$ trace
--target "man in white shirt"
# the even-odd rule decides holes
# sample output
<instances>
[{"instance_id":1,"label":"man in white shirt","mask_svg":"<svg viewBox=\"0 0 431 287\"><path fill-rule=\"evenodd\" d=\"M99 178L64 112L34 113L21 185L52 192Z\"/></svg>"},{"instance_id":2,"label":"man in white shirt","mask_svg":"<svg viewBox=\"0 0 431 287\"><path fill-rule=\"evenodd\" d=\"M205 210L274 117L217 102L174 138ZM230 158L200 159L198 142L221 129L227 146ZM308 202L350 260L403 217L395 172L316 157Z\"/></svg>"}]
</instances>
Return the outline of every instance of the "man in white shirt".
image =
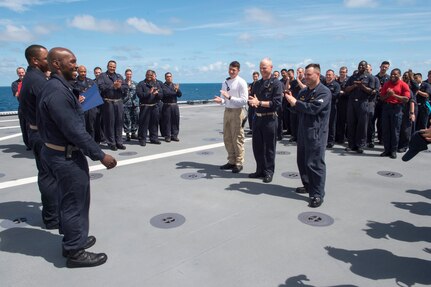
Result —
<instances>
[{"instance_id":1,"label":"man in white shirt","mask_svg":"<svg viewBox=\"0 0 431 287\"><path fill-rule=\"evenodd\" d=\"M234 60L229 66L229 73L230 77L225 80L220 91L220 96L216 96L214 100L217 103L224 104L225 106L223 130L225 147L228 153L228 163L219 167L220 169L227 170L232 170L233 173L238 173L243 169L244 155L244 131L242 123L246 116L244 108L247 102L248 96L248 87L246 81L239 76L238 76L240 69L240 63Z\"/></svg>"}]
</instances>

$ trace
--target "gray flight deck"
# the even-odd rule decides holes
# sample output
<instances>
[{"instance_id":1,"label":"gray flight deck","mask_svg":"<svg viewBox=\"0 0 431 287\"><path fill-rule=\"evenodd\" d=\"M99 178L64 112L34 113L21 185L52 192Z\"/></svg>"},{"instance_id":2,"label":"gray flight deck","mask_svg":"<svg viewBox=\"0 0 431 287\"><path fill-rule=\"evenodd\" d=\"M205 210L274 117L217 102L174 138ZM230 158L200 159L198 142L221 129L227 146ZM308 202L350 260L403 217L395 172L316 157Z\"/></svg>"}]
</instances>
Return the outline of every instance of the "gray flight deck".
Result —
<instances>
[{"instance_id":1,"label":"gray flight deck","mask_svg":"<svg viewBox=\"0 0 431 287\"><path fill-rule=\"evenodd\" d=\"M119 165L109 172L98 162L90 162L92 176L91 185L90 234L97 237L97 243L88 251L108 253L108 263L94 268L68 269L61 254L61 234L43 229L40 214L40 196L36 182L36 168L31 152L25 150L20 135L19 124L15 115L0 117L0 287L52 286L73 287L95 286L208 287L376 286L431 286L431 152L422 152L409 162L380 157L382 145L361 155L344 152L344 146L337 145L326 153L327 173L326 196L321 208L314 209L307 207L307 196L294 193L295 188L301 185L296 164L296 147L285 139L277 144L276 169L273 182L266 184L258 179L248 179L247 174L255 171L251 140L247 138L244 170L238 174L220 170L219 166L226 163L226 152L223 145L222 126L223 108L212 104L202 105L181 105L180 141L142 147L135 140L127 144L127 151L107 151L117 158Z\"/></svg>"}]
</instances>

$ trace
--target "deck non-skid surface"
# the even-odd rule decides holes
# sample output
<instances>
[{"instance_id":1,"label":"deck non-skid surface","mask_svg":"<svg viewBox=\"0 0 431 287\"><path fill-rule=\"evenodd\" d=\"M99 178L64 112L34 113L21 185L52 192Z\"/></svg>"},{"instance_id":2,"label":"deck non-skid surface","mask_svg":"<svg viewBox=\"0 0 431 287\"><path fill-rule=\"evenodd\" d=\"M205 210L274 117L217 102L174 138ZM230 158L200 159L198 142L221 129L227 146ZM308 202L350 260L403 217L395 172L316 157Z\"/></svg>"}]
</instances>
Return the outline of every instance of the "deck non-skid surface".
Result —
<instances>
[{"instance_id":1,"label":"deck non-skid surface","mask_svg":"<svg viewBox=\"0 0 431 287\"><path fill-rule=\"evenodd\" d=\"M180 141L140 147L136 140L127 145L127 151L105 151L114 155L119 163L118 167L109 171L101 167L99 162L89 162L92 167L90 222L90 234L97 236L97 243L90 251L108 253L108 262L100 267L81 269L67 269L61 253L61 234L43 229L40 214L40 196L36 181L36 168L31 152L25 151L19 132L16 116L0 117L0 287L55 286L189 286L222 287L365 286L423 286L431 285L431 187L430 172L431 152L422 152L410 162L379 157L383 147L378 146L362 155L344 152L344 147L338 145L326 152L327 174L325 203L318 210L307 207L307 196L294 193L295 188L301 185L296 164L296 147L285 140L277 143L276 170L273 182L266 184L258 179L248 179L247 174L256 171L250 138L245 142L246 158L243 172L236 174L218 168L227 161L222 132L223 108L215 105L181 106ZM299 217L305 212L316 212L333 219L333 225L315 226L304 223ZM160 219L166 224L179 223L171 228L160 228L151 224ZM318 215L305 218L321 221ZM164 219L161 214L171 214Z\"/></svg>"}]
</instances>

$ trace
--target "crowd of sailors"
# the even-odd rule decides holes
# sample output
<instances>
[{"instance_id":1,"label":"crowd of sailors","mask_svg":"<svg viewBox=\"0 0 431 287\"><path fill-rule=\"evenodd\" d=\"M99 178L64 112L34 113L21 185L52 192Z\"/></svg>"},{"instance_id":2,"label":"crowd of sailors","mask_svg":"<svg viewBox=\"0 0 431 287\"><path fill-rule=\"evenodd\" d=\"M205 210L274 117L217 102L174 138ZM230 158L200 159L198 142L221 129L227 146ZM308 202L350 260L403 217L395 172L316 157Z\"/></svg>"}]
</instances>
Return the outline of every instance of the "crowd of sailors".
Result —
<instances>
[{"instance_id":1,"label":"crowd of sailors","mask_svg":"<svg viewBox=\"0 0 431 287\"><path fill-rule=\"evenodd\" d=\"M85 251L96 243L96 238L89 235L89 211L90 193L89 170L86 156L93 160L98 160L110 170L118 164L114 157L101 150L100 143L105 142L111 150L124 149L123 130L126 134L125 141L138 140L142 147L147 143L160 144L159 131L166 142L179 141L179 110L177 100L182 94L178 84L174 84L172 73L165 73L165 82L158 80L155 71L147 70L144 80L137 82L132 79L132 69L126 69L124 77L116 72L116 61L110 60L104 73L100 67L93 68L95 79L88 78L86 66L78 66L76 57L70 49L60 47L49 50L40 45L31 45L24 51L29 68L18 67L17 72L19 79L12 83L13 94L20 102L18 113L24 142L33 151L38 169L38 183L42 201L42 219L47 229L58 229L63 236L62 253L67 259L66 264L69 268L98 266L106 262L107 254ZM280 73L273 70L272 60L266 57L260 61L260 72L253 72L253 82L249 85L239 75L240 63L234 60L229 66L229 76L221 86L220 95L213 100L225 106L223 125L224 140L228 162L219 168L237 173L243 169L244 157L244 126L248 117L256 171L248 175L252 179L262 178L264 183L271 183L274 172L276 141L290 134L289 142L297 142L297 162L303 186L297 188L296 193L309 193L309 206L315 208L323 203L326 176L325 149L333 148L335 144L347 144L346 151L362 154L366 147L372 149L376 143L385 146L380 156L396 158L398 152L405 152L414 131L427 129L425 140L431 142L430 121L431 70L424 81L421 74L409 70L403 73L396 67L389 72L390 62L381 62L380 71L374 77L371 66L365 61L359 62L357 69L349 77L347 67L341 67L338 75L329 68L323 77L320 65L315 63L296 69L282 69ZM83 104L91 98L89 92L95 85L101 97L101 105L90 106L84 111Z\"/></svg>"}]
</instances>

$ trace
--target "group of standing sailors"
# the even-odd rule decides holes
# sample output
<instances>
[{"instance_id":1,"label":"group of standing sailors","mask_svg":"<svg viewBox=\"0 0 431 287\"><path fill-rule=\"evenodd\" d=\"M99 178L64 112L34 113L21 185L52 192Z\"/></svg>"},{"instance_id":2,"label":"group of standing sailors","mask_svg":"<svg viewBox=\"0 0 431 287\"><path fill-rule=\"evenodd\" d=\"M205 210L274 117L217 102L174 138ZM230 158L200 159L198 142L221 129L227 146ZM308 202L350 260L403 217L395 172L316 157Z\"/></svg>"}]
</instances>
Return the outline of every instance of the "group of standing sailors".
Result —
<instances>
[{"instance_id":1,"label":"group of standing sailors","mask_svg":"<svg viewBox=\"0 0 431 287\"><path fill-rule=\"evenodd\" d=\"M148 70L143 81L138 83L132 80L132 69L125 70L125 79L116 72L116 61L108 61L106 73L99 67L94 68L95 80L88 79L86 67L77 65L77 59L72 51L60 47L49 50L39 45L31 45L24 51L29 67L16 69L19 79L12 84L13 95L20 99L19 116L25 145L34 152L38 173L38 184L42 200L42 219L47 229L58 229L63 236L62 255L67 258L66 266L71 268L97 266L106 262L107 254L85 251L96 243L96 238L89 235L89 213L90 193L89 170L86 156L93 160L98 160L109 169L114 168L117 163L114 157L101 150L100 142L105 141L111 150L124 149L122 132L126 133L126 142L136 138L143 147L148 142L159 144L159 128L166 142L179 141L179 109L176 99L182 95L178 84L173 84L171 72L165 73L165 83L157 80L155 71ZM328 70L323 77L320 65L315 63L297 69L296 79L293 69L281 69L281 81L275 74L271 58L263 58L260 63L260 73L253 73L253 83L249 85L239 75L240 63L234 60L229 66L229 77L223 82L220 94L213 101L225 105L223 132L228 162L219 168L237 173L242 172L244 161L244 124L248 116L256 170L247 177L271 183L275 168L276 143L286 134L291 134L290 141L297 142L297 164L303 186L296 188L296 193L309 193L309 206L315 208L324 203L326 175L325 150L347 141L346 151L364 152L365 147L374 148L376 130L377 140L385 145L382 155L396 158L396 153L406 151L412 131L426 129L430 123L431 70L426 81L422 81L422 75L408 71L401 75L400 69L393 69L388 76L389 62L383 62L377 75L373 77L371 66L365 61L360 62L357 69L350 78L346 67L341 67L338 78L333 70ZM83 112L81 106L86 100L86 92L96 84L104 103ZM431 136L428 129L427 142ZM47 72L51 72L49 82ZM244 108L248 105L248 115Z\"/></svg>"},{"instance_id":2,"label":"group of standing sailors","mask_svg":"<svg viewBox=\"0 0 431 287\"><path fill-rule=\"evenodd\" d=\"M422 74L408 70L403 73L398 69L394 69L388 74L390 65L389 61L383 61L380 66L380 70L376 75L372 75L372 66L365 61L361 61L353 74L349 77L347 67L341 66L338 77L332 69L327 70L325 75L320 77L321 82L331 91L332 99L328 135L327 148L333 148L335 144L347 144L345 151L352 151L362 154L365 148L373 149L376 144L383 145L385 149L381 156L387 156L394 159L398 154L406 151L412 134L416 131L428 128L431 122L431 108L430 104L431 86L431 71L428 72L427 78L423 81ZM290 142L297 142L298 122L296 113L291 111L285 99L283 99L281 108L277 111L278 119L277 140L282 140L284 135L290 135ZM297 99L300 90L305 87L304 68L297 68L297 76L295 80L293 69L281 69L281 80L285 89L290 90ZM248 113L249 119L253 118L254 108L249 106ZM391 94L394 88L398 89L395 94L387 95L388 89ZM249 86L251 90L257 80L255 78ZM250 135L252 132L252 121L249 120L250 127ZM386 82L388 86L384 88Z\"/></svg>"},{"instance_id":3,"label":"group of standing sailors","mask_svg":"<svg viewBox=\"0 0 431 287\"><path fill-rule=\"evenodd\" d=\"M215 97L215 102L225 105L223 134L225 146L228 153L228 162L219 168L237 173L243 169L244 155L244 120L248 117L254 157L256 162L256 172L247 175L251 178L261 178L265 184L271 182L274 174L276 141L283 139L283 135L290 134L290 142L297 142L297 163L303 185L295 190L299 193L309 193L309 207L318 207L323 203L326 176L325 149L332 149L335 143L343 145L347 142L346 152L364 153L365 148L373 149L376 143L383 145L384 149L380 156L395 159L398 153L406 153L412 134L416 131L422 131L430 126L431 71L428 72L428 79L423 82L421 73L414 73L410 70L402 74L400 69L396 68L387 74L390 65L389 61L382 61L378 75L372 75L372 66L365 61L359 61L357 70L349 77L347 67L341 67L337 76L334 70L328 69L323 77L319 64L310 64L303 68L298 68L296 79L293 69L282 69L281 73L274 71L272 61L265 57L260 63L260 73L253 72L253 81L248 87L248 102L246 98L244 80L238 76L240 65L236 60L229 65L229 77L222 85L220 96ZM248 103L248 116L243 112Z\"/></svg>"},{"instance_id":4,"label":"group of standing sailors","mask_svg":"<svg viewBox=\"0 0 431 287\"><path fill-rule=\"evenodd\" d=\"M33 151L38 171L38 183L42 204L42 219L46 229L58 229L63 236L62 255L67 258L66 266L70 268L98 266L107 262L107 255L103 253L96 253L85 251L96 243L96 237L89 235L90 177L86 156L93 160L98 160L108 169L114 168L117 163L116 159L101 149L100 142L105 141L111 150L124 149L122 130L126 132L126 141L137 138L141 146L145 146L148 130L151 143L160 144L158 137L159 121L161 133L166 142L178 141L179 125L179 110L176 99L182 95L178 84L172 83L172 73L166 73L164 83L156 79L156 73L151 70L147 71L145 80L137 83L132 80L132 72L129 68L125 72L126 81L116 70L116 61L108 61L107 71L103 73L99 67L94 68L95 80L88 78L86 67L77 65L77 60L73 52L68 49L60 47L49 50L40 45L30 45L25 51L25 57L28 63L27 69L20 67L16 70L20 79L12 83L12 93L19 101L19 116L24 142L28 149ZM84 112L83 105L87 99L87 91L96 85L104 104L90 108Z\"/></svg>"},{"instance_id":5,"label":"group of standing sailors","mask_svg":"<svg viewBox=\"0 0 431 287\"><path fill-rule=\"evenodd\" d=\"M156 144L160 144L159 136L159 129L166 142L179 141L179 111L177 100L182 94L178 84L172 83L172 74L169 72L165 74L165 82L156 79L156 71L148 70L144 80L138 83L132 80L132 69L125 70L125 80L120 74L116 73L116 62L112 60L107 63L107 71L96 75L97 71L101 71L100 67L95 68L96 79L91 80L83 73L81 77L80 70L85 70L85 66L80 66L78 70L78 76L73 85L80 95L93 85L96 84L103 99L103 105L92 109L86 112L87 131L92 135L96 142L105 142L111 150L126 149L123 143L123 129L126 135L125 140L129 141L133 139L139 140L141 146L146 146L148 133L150 142Z\"/></svg>"}]
</instances>

